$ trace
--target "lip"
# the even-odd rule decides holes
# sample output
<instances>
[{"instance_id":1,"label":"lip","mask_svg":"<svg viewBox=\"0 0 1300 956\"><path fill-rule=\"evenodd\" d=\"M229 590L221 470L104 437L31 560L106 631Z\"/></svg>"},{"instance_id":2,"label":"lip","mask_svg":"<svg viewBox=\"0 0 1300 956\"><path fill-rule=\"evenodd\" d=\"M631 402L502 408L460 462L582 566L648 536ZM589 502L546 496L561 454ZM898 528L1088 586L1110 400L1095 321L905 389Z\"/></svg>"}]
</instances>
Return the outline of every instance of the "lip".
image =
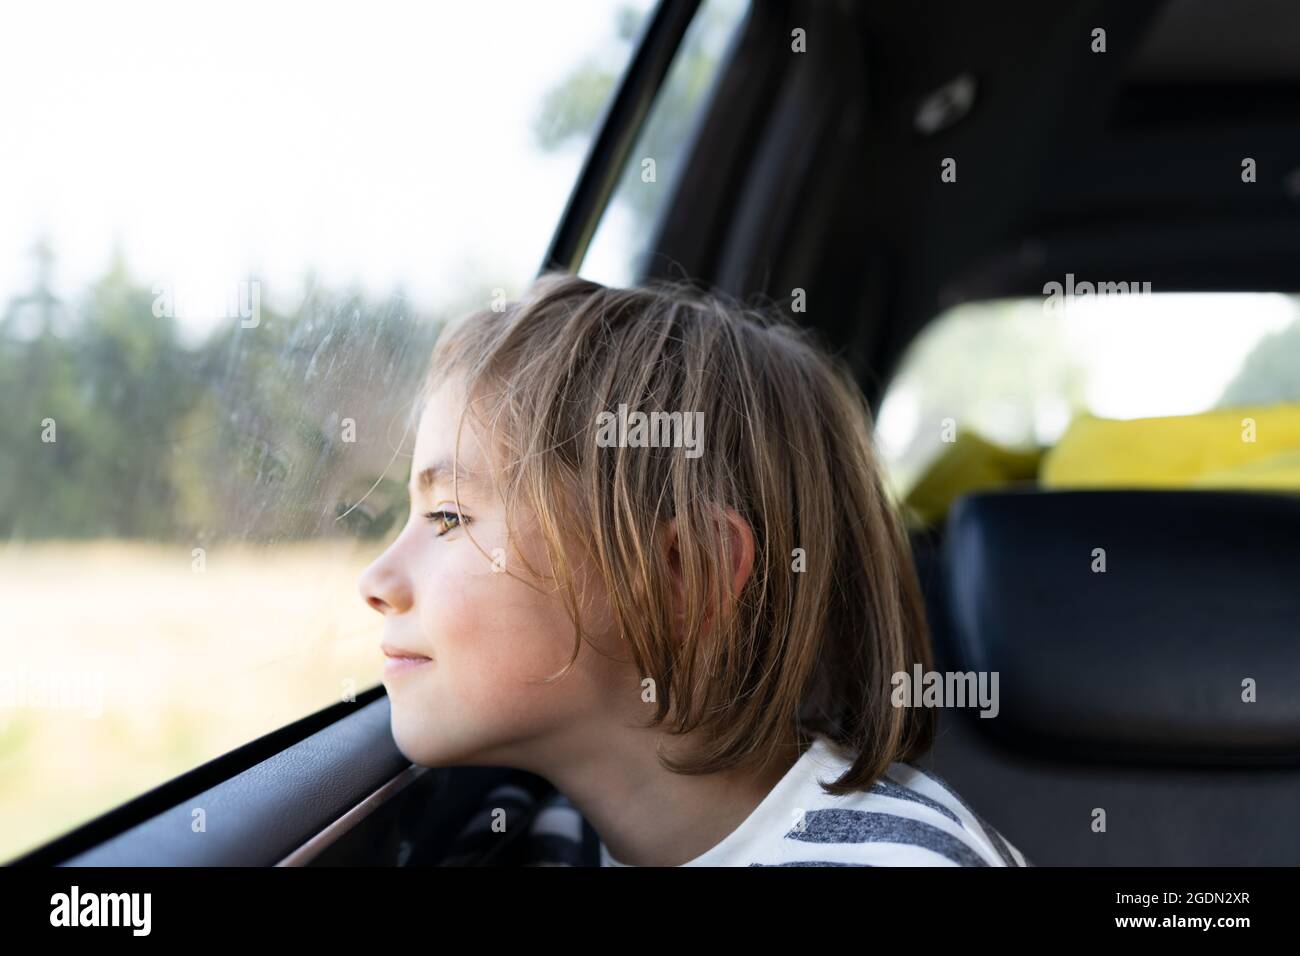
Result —
<instances>
[{"instance_id":1,"label":"lip","mask_svg":"<svg viewBox=\"0 0 1300 956\"><path fill-rule=\"evenodd\" d=\"M380 645L386 659L384 669L385 675L402 672L432 663L432 659L426 655L420 654L385 643Z\"/></svg>"}]
</instances>

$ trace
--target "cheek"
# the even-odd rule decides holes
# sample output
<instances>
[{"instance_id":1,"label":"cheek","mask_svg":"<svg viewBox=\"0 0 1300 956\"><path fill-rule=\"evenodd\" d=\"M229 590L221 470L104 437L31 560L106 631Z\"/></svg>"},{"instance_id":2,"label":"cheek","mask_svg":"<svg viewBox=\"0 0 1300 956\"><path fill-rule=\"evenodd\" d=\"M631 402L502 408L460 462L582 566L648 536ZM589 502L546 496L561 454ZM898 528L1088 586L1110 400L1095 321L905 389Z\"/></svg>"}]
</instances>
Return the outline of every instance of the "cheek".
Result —
<instances>
[{"instance_id":1,"label":"cheek","mask_svg":"<svg viewBox=\"0 0 1300 956\"><path fill-rule=\"evenodd\" d=\"M442 575L437 595L429 600L426 628L439 677L460 705L475 713L509 720L534 714L539 708L552 709L573 697L582 682L580 669L575 668L561 681L546 686L539 681L559 671L569 659L574 643L573 629L559 597L541 593L507 574L493 572L487 560L469 545L472 557Z\"/></svg>"}]
</instances>

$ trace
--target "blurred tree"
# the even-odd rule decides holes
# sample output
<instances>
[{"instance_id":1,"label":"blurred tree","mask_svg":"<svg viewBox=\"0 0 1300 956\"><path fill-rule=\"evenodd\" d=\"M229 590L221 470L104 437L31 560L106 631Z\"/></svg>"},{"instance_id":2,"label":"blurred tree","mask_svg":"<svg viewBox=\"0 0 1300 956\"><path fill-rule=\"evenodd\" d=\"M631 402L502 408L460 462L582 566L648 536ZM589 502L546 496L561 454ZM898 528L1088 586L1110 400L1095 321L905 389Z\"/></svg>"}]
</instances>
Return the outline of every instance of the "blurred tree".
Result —
<instances>
[{"instance_id":1,"label":"blurred tree","mask_svg":"<svg viewBox=\"0 0 1300 956\"><path fill-rule=\"evenodd\" d=\"M121 254L72 311L52 291L52 252L41 243L32 288L9 302L0 318L0 536L23 538L145 537L202 542L225 537L268 542L326 535L382 536L404 512L412 407L439 325L412 313L401 293L375 299L353 289L338 293L310 284L295 308L279 310L264 295L258 325L246 328L237 317L221 321L197 348L185 348L169 310L154 314L155 294L131 278ZM469 288L455 310L466 312L490 301L491 290ZM44 420L55 421L55 442L41 442Z\"/></svg>"},{"instance_id":2,"label":"blurred tree","mask_svg":"<svg viewBox=\"0 0 1300 956\"><path fill-rule=\"evenodd\" d=\"M53 254L47 241L40 240L31 249L35 265L32 289L11 299L0 318L0 442L0 535L58 533L58 512L80 505L74 500L68 501L62 477L75 463L77 452L72 443L58 443L59 428L71 427L83 415L71 346L62 333L66 331L67 306L52 292ZM54 443L42 442L46 420L54 421ZM84 507L78 513L65 515L68 522L84 518Z\"/></svg>"},{"instance_id":3,"label":"blurred tree","mask_svg":"<svg viewBox=\"0 0 1300 956\"><path fill-rule=\"evenodd\" d=\"M153 292L131 280L121 253L116 252L108 273L92 286L81 308L82 322L77 338L77 375L85 413L60 439L73 441L84 456L68 477L76 479L79 494L94 510L94 520L77 522L69 531L107 536L167 537L178 526L174 489L168 479L170 458L179 453L179 424L199 398L201 384L196 377L193 359L179 343L175 316L155 313Z\"/></svg>"},{"instance_id":4,"label":"blurred tree","mask_svg":"<svg viewBox=\"0 0 1300 956\"><path fill-rule=\"evenodd\" d=\"M613 201L626 207L635 220L634 231L645 235L653 224L667 194L654 187L669 187L686 158L687 141L735 23L737 3L703 3L661 88L635 144L631 160L616 186ZM631 55L631 47L638 41L646 19L645 11L626 4L616 12L615 43L603 60L585 60L545 95L534 123L535 140L542 149L554 151L574 140L590 141ZM642 159L656 159L656 184L642 183Z\"/></svg>"},{"instance_id":5,"label":"blurred tree","mask_svg":"<svg viewBox=\"0 0 1300 956\"><path fill-rule=\"evenodd\" d=\"M1216 407L1232 407L1246 405L1265 405L1282 402L1300 402L1300 318L1283 329L1264 336L1244 360L1240 369L1226 387Z\"/></svg>"},{"instance_id":6,"label":"blurred tree","mask_svg":"<svg viewBox=\"0 0 1300 956\"><path fill-rule=\"evenodd\" d=\"M0 400L5 408L0 435L7 451L0 466L0 532L27 537L115 535L162 536L173 526L173 497L164 475L175 420L194 401L194 386L184 351L178 347L173 320L153 317L151 293L131 283L120 256L115 256L108 274L92 287L74 319L49 289L52 253L40 246L35 288L14 300L5 311L3 349L0 353ZM24 313L36 310L35 335L23 336ZM43 441L44 421L52 421L54 442Z\"/></svg>"}]
</instances>

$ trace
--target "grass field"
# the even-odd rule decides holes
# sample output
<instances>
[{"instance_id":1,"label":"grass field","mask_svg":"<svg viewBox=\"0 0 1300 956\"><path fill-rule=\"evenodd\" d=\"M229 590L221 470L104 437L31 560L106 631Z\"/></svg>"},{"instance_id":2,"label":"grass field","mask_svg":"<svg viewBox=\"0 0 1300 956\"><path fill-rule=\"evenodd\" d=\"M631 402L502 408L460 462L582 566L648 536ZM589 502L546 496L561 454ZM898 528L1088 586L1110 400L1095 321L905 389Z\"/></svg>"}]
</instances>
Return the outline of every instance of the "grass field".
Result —
<instances>
[{"instance_id":1,"label":"grass field","mask_svg":"<svg viewBox=\"0 0 1300 956\"><path fill-rule=\"evenodd\" d=\"M201 763L342 698L348 685L358 693L381 681L380 617L359 600L357 575L381 547L337 542L255 547L217 544L207 548L204 570L195 570L189 546L114 542L9 545L0 549L0 862L17 855ZM67 692L37 696L42 687Z\"/></svg>"}]
</instances>

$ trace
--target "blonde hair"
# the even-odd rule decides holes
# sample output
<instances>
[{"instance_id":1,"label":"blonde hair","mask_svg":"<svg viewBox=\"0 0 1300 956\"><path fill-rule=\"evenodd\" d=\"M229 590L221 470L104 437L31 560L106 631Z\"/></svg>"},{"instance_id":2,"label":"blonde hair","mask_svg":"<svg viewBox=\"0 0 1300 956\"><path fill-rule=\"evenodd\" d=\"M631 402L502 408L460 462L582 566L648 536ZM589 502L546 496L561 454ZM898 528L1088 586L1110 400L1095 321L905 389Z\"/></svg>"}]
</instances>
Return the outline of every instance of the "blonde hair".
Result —
<instances>
[{"instance_id":1,"label":"blonde hair","mask_svg":"<svg viewBox=\"0 0 1300 956\"><path fill-rule=\"evenodd\" d=\"M565 273L547 273L516 302L475 313L445 329L434 350L424 397L452 376L465 382L467 408L501 457L494 480L506 504L509 528L522 508L535 517L557 587L576 629L571 668L585 636L573 576L578 562L589 559L607 591L616 626L640 674L655 681L657 705L649 726L663 725L674 733L701 732L698 752L663 764L677 773L700 774L765 761L779 749L820 731L851 751L853 766L825 790L837 794L870 787L892 761L913 759L932 747L935 721L929 708L893 706L890 696L892 674L932 665L923 604L904 527L885 490L872 446L870 410L846 366L815 345L809 334L779 314L669 281L638 288L611 288ZM703 413L703 454L691 458L679 447L606 447L597 441L599 415L623 406L632 411ZM733 509L753 530L755 563L737 601L729 606L732 537L723 516ZM674 518L681 561L676 577L663 561L665 537Z\"/></svg>"}]
</instances>

